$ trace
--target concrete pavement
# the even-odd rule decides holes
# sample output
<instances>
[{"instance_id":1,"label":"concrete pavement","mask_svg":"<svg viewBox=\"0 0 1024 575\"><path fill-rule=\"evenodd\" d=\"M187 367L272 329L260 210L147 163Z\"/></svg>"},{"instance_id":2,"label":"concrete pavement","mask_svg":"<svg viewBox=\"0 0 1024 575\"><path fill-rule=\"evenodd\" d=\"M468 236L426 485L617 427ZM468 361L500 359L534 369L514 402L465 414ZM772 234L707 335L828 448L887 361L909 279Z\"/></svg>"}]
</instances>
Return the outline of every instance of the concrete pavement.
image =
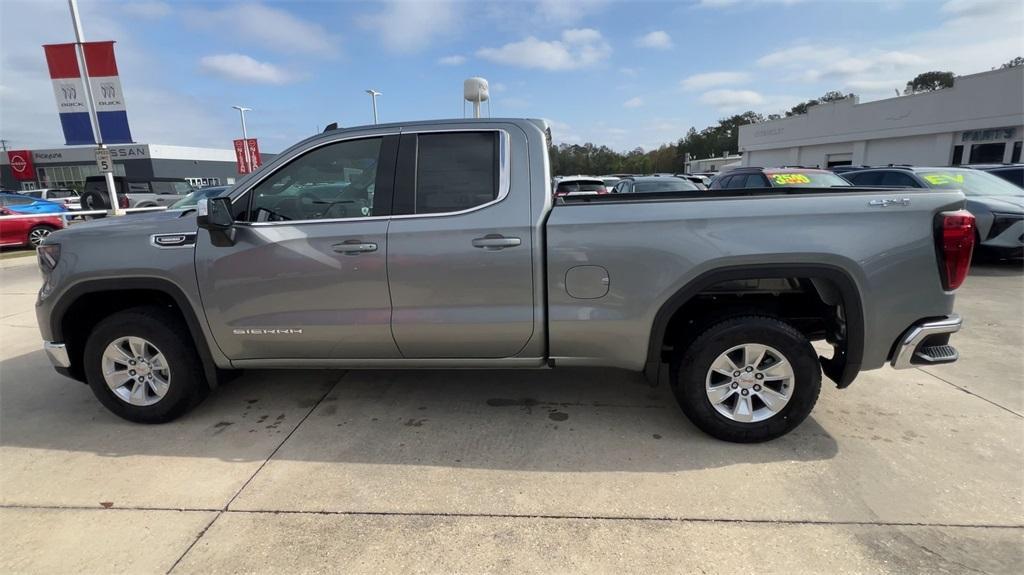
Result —
<instances>
[{"instance_id":1,"label":"concrete pavement","mask_svg":"<svg viewBox=\"0 0 1024 575\"><path fill-rule=\"evenodd\" d=\"M55 375L40 351L32 304L39 279L31 261L0 261L0 530L0 572L322 572L333 571L494 572L620 572L907 573L1016 572L1024 556L1024 408L1021 391L1024 384L1024 275L1009 265L978 267L959 295L958 310L968 321L955 343L964 357L958 364L926 370L866 372L846 391L826 386L814 414L797 432L762 445L732 445L706 438L684 419L664 387L651 388L633 374L604 370L533 372L251 372L220 389L195 411L175 423L146 427L120 421L97 404L87 387Z\"/></svg>"}]
</instances>

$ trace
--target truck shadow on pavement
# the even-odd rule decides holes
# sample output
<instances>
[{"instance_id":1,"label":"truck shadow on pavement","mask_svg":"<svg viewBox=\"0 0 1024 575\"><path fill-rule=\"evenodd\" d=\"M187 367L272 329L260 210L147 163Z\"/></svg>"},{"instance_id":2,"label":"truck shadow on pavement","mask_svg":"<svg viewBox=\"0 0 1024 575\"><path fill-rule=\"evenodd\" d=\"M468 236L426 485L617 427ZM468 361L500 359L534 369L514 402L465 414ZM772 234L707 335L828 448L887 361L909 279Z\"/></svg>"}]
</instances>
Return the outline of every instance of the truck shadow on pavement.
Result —
<instances>
[{"instance_id":1,"label":"truck shadow on pavement","mask_svg":"<svg viewBox=\"0 0 1024 575\"><path fill-rule=\"evenodd\" d=\"M273 459L345 463L434 466L492 469L583 471L673 471L775 461L829 460L837 454L837 442L811 417L790 435L766 444L738 445L718 441L701 433L682 415L665 383L653 388L638 374L615 370L563 369L548 371L249 371L213 392L204 404L177 421L161 425L137 425L119 419L100 406L87 386L54 374L40 351L3 361L0 412L0 444L11 447L93 453L106 457L145 455L246 461L266 459L287 438Z\"/></svg>"}]
</instances>

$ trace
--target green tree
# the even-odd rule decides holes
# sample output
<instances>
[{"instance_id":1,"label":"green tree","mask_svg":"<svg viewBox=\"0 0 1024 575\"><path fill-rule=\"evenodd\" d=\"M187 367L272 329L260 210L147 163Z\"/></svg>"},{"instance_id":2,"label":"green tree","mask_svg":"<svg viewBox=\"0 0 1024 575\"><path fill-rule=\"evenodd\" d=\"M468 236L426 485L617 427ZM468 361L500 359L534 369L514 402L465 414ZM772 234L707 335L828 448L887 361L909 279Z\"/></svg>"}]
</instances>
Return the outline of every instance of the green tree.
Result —
<instances>
[{"instance_id":1,"label":"green tree","mask_svg":"<svg viewBox=\"0 0 1024 575\"><path fill-rule=\"evenodd\" d=\"M802 114L806 114L809 108L819 104L841 100L855 95L851 93L847 94L837 91L828 91L822 96L818 98L799 103L785 113L785 117L789 117Z\"/></svg>"},{"instance_id":2,"label":"green tree","mask_svg":"<svg viewBox=\"0 0 1024 575\"><path fill-rule=\"evenodd\" d=\"M920 74L906 84L904 92L905 95L934 91L946 88L952 87L954 83L954 76L952 72L935 71L931 71Z\"/></svg>"},{"instance_id":3,"label":"green tree","mask_svg":"<svg viewBox=\"0 0 1024 575\"><path fill-rule=\"evenodd\" d=\"M1000 66L999 69L1006 69L1020 66L1024 66L1024 57L1018 56Z\"/></svg>"}]
</instances>

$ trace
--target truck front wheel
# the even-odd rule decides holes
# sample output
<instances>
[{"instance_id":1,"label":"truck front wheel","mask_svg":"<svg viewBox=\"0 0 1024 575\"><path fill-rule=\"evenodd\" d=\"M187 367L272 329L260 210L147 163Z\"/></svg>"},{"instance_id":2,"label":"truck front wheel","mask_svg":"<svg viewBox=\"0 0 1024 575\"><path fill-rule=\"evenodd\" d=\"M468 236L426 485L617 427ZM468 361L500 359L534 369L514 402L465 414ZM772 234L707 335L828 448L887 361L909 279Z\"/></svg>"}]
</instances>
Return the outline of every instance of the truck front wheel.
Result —
<instances>
[{"instance_id":1,"label":"truck front wheel","mask_svg":"<svg viewBox=\"0 0 1024 575\"><path fill-rule=\"evenodd\" d=\"M94 394L105 407L122 418L138 423L159 423L169 421L183 414L203 400L209 390L199 358L186 327L180 319L167 311L156 307L138 307L116 313L98 323L87 340L84 351L84 363L86 378Z\"/></svg>"},{"instance_id":2,"label":"truck front wheel","mask_svg":"<svg viewBox=\"0 0 1024 575\"><path fill-rule=\"evenodd\" d=\"M726 441L745 443L766 441L782 436L796 427L807 417L817 400L820 391L821 373L816 353L808 340L789 324L773 318L757 316L748 316L729 319L710 327L677 354L672 367L673 391L685 415L705 433Z\"/></svg>"}]
</instances>

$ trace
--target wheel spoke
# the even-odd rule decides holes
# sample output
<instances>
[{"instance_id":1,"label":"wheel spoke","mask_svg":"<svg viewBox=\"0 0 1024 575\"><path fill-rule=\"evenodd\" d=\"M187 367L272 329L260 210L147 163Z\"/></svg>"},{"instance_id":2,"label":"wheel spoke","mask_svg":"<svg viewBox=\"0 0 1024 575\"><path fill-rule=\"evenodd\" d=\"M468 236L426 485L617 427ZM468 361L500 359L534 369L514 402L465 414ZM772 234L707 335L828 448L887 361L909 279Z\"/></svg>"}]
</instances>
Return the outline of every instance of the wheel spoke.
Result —
<instances>
[{"instance_id":1,"label":"wheel spoke","mask_svg":"<svg viewBox=\"0 0 1024 575\"><path fill-rule=\"evenodd\" d=\"M753 418L753 414L749 396L738 395L732 413L733 418L737 421L744 422L750 422Z\"/></svg>"},{"instance_id":2,"label":"wheel spoke","mask_svg":"<svg viewBox=\"0 0 1024 575\"><path fill-rule=\"evenodd\" d=\"M105 381L110 389L115 390L123 386L132 379L127 370L118 370L110 372L104 374Z\"/></svg>"},{"instance_id":3,"label":"wheel spoke","mask_svg":"<svg viewBox=\"0 0 1024 575\"><path fill-rule=\"evenodd\" d=\"M129 397L130 403L137 405L146 405L146 384L136 379L131 389Z\"/></svg>"},{"instance_id":4,"label":"wheel spoke","mask_svg":"<svg viewBox=\"0 0 1024 575\"><path fill-rule=\"evenodd\" d=\"M727 383L712 387L707 390L708 397L712 404L720 404L734 393L730 383Z\"/></svg>"},{"instance_id":5,"label":"wheel spoke","mask_svg":"<svg viewBox=\"0 0 1024 575\"><path fill-rule=\"evenodd\" d=\"M153 379L149 384L153 392L159 397L163 397L166 393L169 388L169 383L164 379L157 374L154 374Z\"/></svg>"},{"instance_id":6,"label":"wheel spoke","mask_svg":"<svg viewBox=\"0 0 1024 575\"><path fill-rule=\"evenodd\" d=\"M711 366L713 370L724 375L727 375L731 378L734 372L740 369L727 354L722 353Z\"/></svg>"},{"instance_id":7,"label":"wheel spoke","mask_svg":"<svg viewBox=\"0 0 1024 575\"><path fill-rule=\"evenodd\" d=\"M785 379L791 376L791 372L785 359L780 358L778 362L766 369L761 371L765 378L770 380Z\"/></svg>"},{"instance_id":8,"label":"wheel spoke","mask_svg":"<svg viewBox=\"0 0 1024 575\"><path fill-rule=\"evenodd\" d=\"M157 352L149 359L150 364L153 371L162 371L167 369L165 359L161 353Z\"/></svg>"},{"instance_id":9,"label":"wheel spoke","mask_svg":"<svg viewBox=\"0 0 1024 575\"><path fill-rule=\"evenodd\" d=\"M776 413L782 409L788 402L788 397L764 386L760 391L756 393L768 409Z\"/></svg>"},{"instance_id":10,"label":"wheel spoke","mask_svg":"<svg viewBox=\"0 0 1024 575\"><path fill-rule=\"evenodd\" d=\"M763 359L767 350L765 346L754 344L749 344L743 347L744 357L744 362L745 366L757 367Z\"/></svg>"},{"instance_id":11,"label":"wheel spoke","mask_svg":"<svg viewBox=\"0 0 1024 575\"><path fill-rule=\"evenodd\" d=\"M145 352L146 342L139 338L129 337L128 342L131 352L136 357L146 358Z\"/></svg>"}]
</instances>

